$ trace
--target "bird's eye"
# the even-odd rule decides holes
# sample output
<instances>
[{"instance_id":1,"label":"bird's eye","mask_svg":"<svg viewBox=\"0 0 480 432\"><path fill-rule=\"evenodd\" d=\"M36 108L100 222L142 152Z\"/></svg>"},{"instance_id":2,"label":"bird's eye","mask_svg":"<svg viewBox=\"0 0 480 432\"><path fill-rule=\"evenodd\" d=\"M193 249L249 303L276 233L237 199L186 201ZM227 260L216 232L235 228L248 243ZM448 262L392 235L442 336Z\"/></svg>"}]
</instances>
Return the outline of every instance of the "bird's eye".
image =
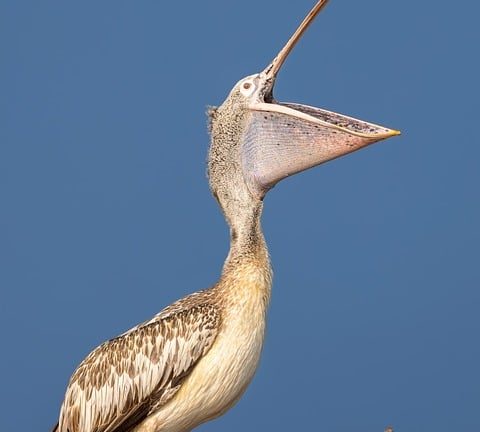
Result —
<instances>
[{"instance_id":1,"label":"bird's eye","mask_svg":"<svg viewBox=\"0 0 480 432\"><path fill-rule=\"evenodd\" d=\"M251 96L254 91L255 91L255 87L254 83L250 80L249 80L247 81L246 81L241 84L240 91L243 95L243 96L247 97Z\"/></svg>"}]
</instances>

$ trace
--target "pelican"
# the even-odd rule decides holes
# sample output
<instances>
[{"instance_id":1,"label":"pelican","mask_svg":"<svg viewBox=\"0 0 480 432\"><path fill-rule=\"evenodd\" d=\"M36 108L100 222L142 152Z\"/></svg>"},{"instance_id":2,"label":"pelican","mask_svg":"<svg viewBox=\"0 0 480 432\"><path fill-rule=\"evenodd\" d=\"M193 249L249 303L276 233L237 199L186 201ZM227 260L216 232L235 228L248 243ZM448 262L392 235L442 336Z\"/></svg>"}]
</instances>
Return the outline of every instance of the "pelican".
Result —
<instances>
[{"instance_id":1,"label":"pelican","mask_svg":"<svg viewBox=\"0 0 480 432\"><path fill-rule=\"evenodd\" d=\"M211 288L196 292L168 306L151 319L100 345L83 360L71 377L54 431L59 432L186 432L207 421L222 415L238 401L254 375L260 356L264 338L266 315L271 292L272 274L269 257L260 222L264 198L269 189L286 177L359 149L374 142L396 135L397 131L325 110L300 104L277 102L273 96L273 88L278 73L287 56L310 23L328 1L319 0L272 62L261 72L242 79L235 85L222 105L209 111L211 143L208 158L208 178L212 194L219 203L230 229L231 244L219 281Z\"/></svg>"}]
</instances>

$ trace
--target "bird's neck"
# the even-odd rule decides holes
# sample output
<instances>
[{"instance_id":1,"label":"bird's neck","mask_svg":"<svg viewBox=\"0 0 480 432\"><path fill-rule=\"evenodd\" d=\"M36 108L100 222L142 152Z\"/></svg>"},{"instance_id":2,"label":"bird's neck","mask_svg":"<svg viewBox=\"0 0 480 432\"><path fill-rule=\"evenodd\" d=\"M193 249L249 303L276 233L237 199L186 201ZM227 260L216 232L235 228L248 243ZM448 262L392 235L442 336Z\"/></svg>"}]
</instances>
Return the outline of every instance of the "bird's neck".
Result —
<instances>
[{"instance_id":1,"label":"bird's neck","mask_svg":"<svg viewBox=\"0 0 480 432\"><path fill-rule=\"evenodd\" d=\"M272 275L268 251L264 237L261 228L261 216L263 205L262 201L256 201L240 207L234 214L230 214L227 218L230 228L230 250L224 265L222 275L223 286L241 286L245 287L250 286L263 292L263 295L267 303L269 299Z\"/></svg>"},{"instance_id":2,"label":"bird's neck","mask_svg":"<svg viewBox=\"0 0 480 432\"><path fill-rule=\"evenodd\" d=\"M256 258L261 259L263 255L268 254L266 245L261 226L261 217L263 206L262 201L255 201L238 207L229 215L228 220L230 228L230 251L227 259L227 263L231 261L235 262L239 260Z\"/></svg>"}]
</instances>

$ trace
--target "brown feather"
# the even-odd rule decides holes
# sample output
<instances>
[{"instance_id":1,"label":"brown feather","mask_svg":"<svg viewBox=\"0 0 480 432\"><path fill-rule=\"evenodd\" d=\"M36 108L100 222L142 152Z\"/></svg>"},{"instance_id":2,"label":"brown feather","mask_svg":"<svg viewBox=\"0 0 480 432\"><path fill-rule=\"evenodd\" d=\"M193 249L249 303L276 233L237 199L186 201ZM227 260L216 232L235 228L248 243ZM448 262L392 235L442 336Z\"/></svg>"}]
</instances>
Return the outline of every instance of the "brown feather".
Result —
<instances>
[{"instance_id":1,"label":"brown feather","mask_svg":"<svg viewBox=\"0 0 480 432\"><path fill-rule=\"evenodd\" d=\"M61 412L58 432L128 432L145 418L153 408L157 409L169 401L180 387L185 377L189 375L198 361L210 348L216 336L220 321L219 309L213 304L211 293L207 290L192 295L168 307L151 320L136 327L118 337L108 341L96 348L80 365L71 377Z\"/></svg>"}]
</instances>

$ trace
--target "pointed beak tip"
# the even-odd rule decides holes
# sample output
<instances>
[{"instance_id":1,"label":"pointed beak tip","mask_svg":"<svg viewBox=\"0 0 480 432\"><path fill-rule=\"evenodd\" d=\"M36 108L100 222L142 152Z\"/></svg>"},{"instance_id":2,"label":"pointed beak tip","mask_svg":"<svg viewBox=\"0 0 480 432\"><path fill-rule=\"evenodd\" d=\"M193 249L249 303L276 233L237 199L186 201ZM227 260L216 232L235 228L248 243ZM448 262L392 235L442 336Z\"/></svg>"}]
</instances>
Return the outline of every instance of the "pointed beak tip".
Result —
<instances>
[{"instance_id":1,"label":"pointed beak tip","mask_svg":"<svg viewBox=\"0 0 480 432\"><path fill-rule=\"evenodd\" d=\"M393 129L389 129L382 134L382 139L385 139L396 136L401 135L401 131Z\"/></svg>"},{"instance_id":2,"label":"pointed beak tip","mask_svg":"<svg viewBox=\"0 0 480 432\"><path fill-rule=\"evenodd\" d=\"M391 132L390 136L391 135L392 136L396 136L401 135L402 132L400 130L396 130L392 129Z\"/></svg>"}]
</instances>

